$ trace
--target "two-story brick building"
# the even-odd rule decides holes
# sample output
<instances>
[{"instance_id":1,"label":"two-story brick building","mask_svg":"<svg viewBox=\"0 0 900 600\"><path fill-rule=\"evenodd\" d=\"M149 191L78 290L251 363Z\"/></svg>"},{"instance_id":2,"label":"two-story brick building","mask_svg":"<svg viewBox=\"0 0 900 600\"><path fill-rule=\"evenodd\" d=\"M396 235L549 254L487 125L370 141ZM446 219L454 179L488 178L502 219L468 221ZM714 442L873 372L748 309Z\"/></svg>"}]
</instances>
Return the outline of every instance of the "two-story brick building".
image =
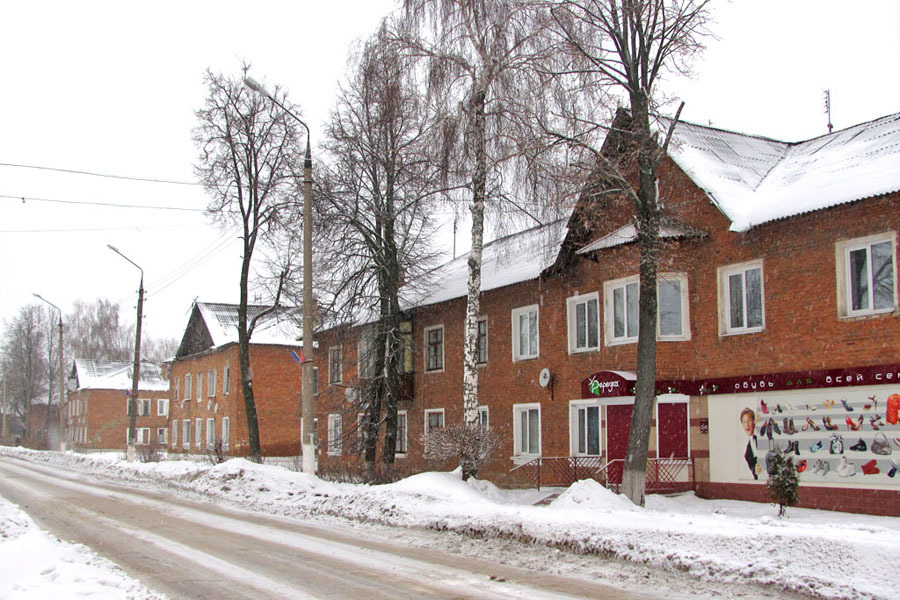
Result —
<instances>
[{"instance_id":1,"label":"two-story brick building","mask_svg":"<svg viewBox=\"0 0 900 600\"><path fill-rule=\"evenodd\" d=\"M703 496L765 500L765 456L778 448L791 454L800 471L803 505L900 515L900 313L898 309L897 236L900 225L900 113L796 144L685 123L679 124L660 172L660 196L665 213L659 269L658 394L651 445L651 478L693 486ZM481 304L479 388L482 422L504 434L504 445L482 475L509 484L523 483L541 470L546 480L574 469L614 483L620 471L630 424L636 363L638 254L630 201L615 192L582 197L569 220L504 238L486 246ZM409 302L412 337L415 343L412 401L401 404L403 452L398 457L410 472L436 467L423 456L422 433L461 420L462 352L466 259L465 255L437 270L426 294ZM328 439L353 428L355 416L340 408L340 394L319 395L320 462L354 460ZM355 341L323 333L316 338L329 352L317 353L317 367L331 376L336 359L342 363L339 385L353 384ZM605 148L615 159L616 147Z\"/></svg>"},{"instance_id":2,"label":"two-story brick building","mask_svg":"<svg viewBox=\"0 0 900 600\"><path fill-rule=\"evenodd\" d=\"M183 338L169 369L172 394L169 443L170 453L202 454L219 440L227 454L242 456L249 455L249 438L243 392L240 379L239 347L237 333L237 305L196 302L193 307ZM300 368L291 355L292 350L299 350L302 327L294 309L280 309L260 320L251 338L250 347L250 363L262 454L268 456L296 456L300 450L300 423L298 412L300 397ZM268 307L252 305L248 307L249 319L263 312Z\"/></svg>"},{"instance_id":3,"label":"two-story brick building","mask_svg":"<svg viewBox=\"0 0 900 600\"><path fill-rule=\"evenodd\" d=\"M70 447L79 451L96 450L126 450L130 417L128 401L132 386L133 362L76 358L70 371L68 399L66 405L66 431ZM169 385L158 366L148 362L142 362L138 389L136 427L136 442L139 447L166 448L169 405Z\"/></svg>"}]
</instances>

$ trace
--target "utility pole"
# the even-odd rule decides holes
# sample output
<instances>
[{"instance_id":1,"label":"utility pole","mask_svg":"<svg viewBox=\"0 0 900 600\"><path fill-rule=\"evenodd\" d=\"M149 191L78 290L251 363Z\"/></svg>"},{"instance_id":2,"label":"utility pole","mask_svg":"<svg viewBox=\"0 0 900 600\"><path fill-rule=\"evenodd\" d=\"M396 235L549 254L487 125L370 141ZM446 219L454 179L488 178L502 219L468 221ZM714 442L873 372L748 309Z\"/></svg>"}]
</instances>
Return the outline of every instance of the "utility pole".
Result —
<instances>
[{"instance_id":1,"label":"utility pole","mask_svg":"<svg viewBox=\"0 0 900 600\"><path fill-rule=\"evenodd\" d=\"M66 407L64 396L66 392L64 366L64 329L61 309L50 301L44 298L40 294L33 293L33 295L57 310L59 314L59 320L58 324L59 334L59 348L58 352L59 356L58 364L59 374L59 397L57 406L58 412L58 425L59 451L66 451L65 430L65 416L64 412ZM49 386L47 414L45 427L47 431L48 442L49 440L49 434L50 412L52 401L52 382ZM49 355L52 360L52 341L50 347ZM52 339L52 326L51 328L51 341Z\"/></svg>"},{"instance_id":2,"label":"utility pole","mask_svg":"<svg viewBox=\"0 0 900 600\"><path fill-rule=\"evenodd\" d=\"M831 133L833 128L831 120L831 111L830 90L824 90L824 100L825 112L828 118L827 128L829 133Z\"/></svg>"}]
</instances>

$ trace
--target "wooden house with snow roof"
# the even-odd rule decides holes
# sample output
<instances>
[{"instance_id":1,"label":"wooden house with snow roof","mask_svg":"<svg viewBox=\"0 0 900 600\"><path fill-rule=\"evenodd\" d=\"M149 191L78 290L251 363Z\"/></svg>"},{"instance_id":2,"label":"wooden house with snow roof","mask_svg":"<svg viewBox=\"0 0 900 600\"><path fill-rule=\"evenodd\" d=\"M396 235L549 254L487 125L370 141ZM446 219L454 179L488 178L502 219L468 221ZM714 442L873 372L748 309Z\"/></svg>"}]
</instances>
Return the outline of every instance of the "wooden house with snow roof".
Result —
<instances>
[{"instance_id":1,"label":"wooden house with snow roof","mask_svg":"<svg viewBox=\"0 0 900 600\"><path fill-rule=\"evenodd\" d=\"M170 366L172 397L170 420L169 452L201 455L219 442L226 453L236 456L249 456L246 411L240 378L237 304L195 302L180 345ZM290 308L280 308L261 317L250 339L250 365L263 456L296 456L299 452L300 422L298 414L301 381L299 364L292 358L292 351L300 352L302 325L298 311ZM252 305L247 308L250 320L266 311L271 307Z\"/></svg>"},{"instance_id":2,"label":"wooden house with snow roof","mask_svg":"<svg viewBox=\"0 0 900 600\"><path fill-rule=\"evenodd\" d=\"M700 496L767 501L765 463L771 451L789 452L801 476L801 505L900 516L900 310L898 306L897 234L900 229L900 113L794 144L690 123L679 123L660 171L660 196L666 216L659 270L657 344L657 393L648 472L648 491L694 489ZM508 485L572 483L573 478L593 477L614 487L620 476L630 425L636 364L638 250L629 199L604 190L580 199L569 220L503 238L485 246L479 334L479 390L481 423L502 432L504 444L480 475ZM466 255L437 268L425 294L407 300L415 351L411 370L412 400L401 406L397 471L411 472L451 466L430 461L421 440L429 430L461 421L463 323L465 311ZM346 439L359 416L347 412L341 388L359 380L352 342L327 331L317 334L317 342L329 351L316 353L316 364L324 374L317 404L320 466L358 461ZM608 141L604 150L613 161L622 160L617 144Z\"/></svg>"},{"instance_id":3,"label":"wooden house with snow roof","mask_svg":"<svg viewBox=\"0 0 900 600\"><path fill-rule=\"evenodd\" d=\"M69 447L80 451L103 450L126 450L130 417L128 401L132 386L133 362L76 358L70 371L68 399L66 405L66 433ZM148 362L142 362L136 404L136 442L139 447L165 449L167 445L169 402L169 383L158 366Z\"/></svg>"}]
</instances>

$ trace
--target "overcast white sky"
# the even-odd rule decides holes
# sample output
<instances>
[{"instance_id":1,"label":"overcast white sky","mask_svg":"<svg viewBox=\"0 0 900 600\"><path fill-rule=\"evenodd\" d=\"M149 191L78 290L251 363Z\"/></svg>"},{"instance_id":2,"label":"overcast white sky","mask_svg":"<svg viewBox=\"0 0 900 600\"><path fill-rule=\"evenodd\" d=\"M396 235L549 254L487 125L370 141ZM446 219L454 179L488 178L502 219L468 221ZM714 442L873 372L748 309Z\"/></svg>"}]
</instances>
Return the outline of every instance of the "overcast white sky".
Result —
<instances>
[{"instance_id":1,"label":"overcast white sky","mask_svg":"<svg viewBox=\"0 0 900 600\"><path fill-rule=\"evenodd\" d=\"M396 3L391 0L269 1L54 2L33 0L0 3L0 163L48 167L163 180L192 182L196 150L191 140L195 111L206 97L202 79L205 68L236 74L242 60L250 61L255 78L284 86L313 127L313 145L333 103L336 84L343 76L350 42L371 32ZM180 338L192 300L236 302L240 252L235 236L210 226L201 211L207 201L200 186L137 182L0 165L0 320L8 320L38 292L68 312L74 300L102 297L121 303L122 316L133 321L139 272L105 246L112 244L145 269L145 330L148 335ZM900 81L895 71L900 59L900 1L862 0L849 9L838 0L714 0L717 40L711 40L692 81L672 81L669 90L686 101L683 119L794 142L826 133L822 90L831 89L833 124L840 128L900 111ZM180 211L94 206L86 202L178 207Z\"/></svg>"}]
</instances>

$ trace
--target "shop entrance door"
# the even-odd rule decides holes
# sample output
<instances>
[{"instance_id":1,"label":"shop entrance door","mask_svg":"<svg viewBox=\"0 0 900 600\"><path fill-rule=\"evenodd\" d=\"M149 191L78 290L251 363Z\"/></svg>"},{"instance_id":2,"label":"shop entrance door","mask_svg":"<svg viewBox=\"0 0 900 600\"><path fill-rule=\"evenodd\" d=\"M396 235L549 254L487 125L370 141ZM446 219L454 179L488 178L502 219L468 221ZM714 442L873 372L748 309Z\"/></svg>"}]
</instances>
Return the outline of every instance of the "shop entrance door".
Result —
<instances>
[{"instance_id":1,"label":"shop entrance door","mask_svg":"<svg viewBox=\"0 0 900 600\"><path fill-rule=\"evenodd\" d=\"M607 479L609 484L621 484L623 469L623 462L626 455L628 440L632 420L633 405L606 405L606 423L607 459L609 463Z\"/></svg>"}]
</instances>

